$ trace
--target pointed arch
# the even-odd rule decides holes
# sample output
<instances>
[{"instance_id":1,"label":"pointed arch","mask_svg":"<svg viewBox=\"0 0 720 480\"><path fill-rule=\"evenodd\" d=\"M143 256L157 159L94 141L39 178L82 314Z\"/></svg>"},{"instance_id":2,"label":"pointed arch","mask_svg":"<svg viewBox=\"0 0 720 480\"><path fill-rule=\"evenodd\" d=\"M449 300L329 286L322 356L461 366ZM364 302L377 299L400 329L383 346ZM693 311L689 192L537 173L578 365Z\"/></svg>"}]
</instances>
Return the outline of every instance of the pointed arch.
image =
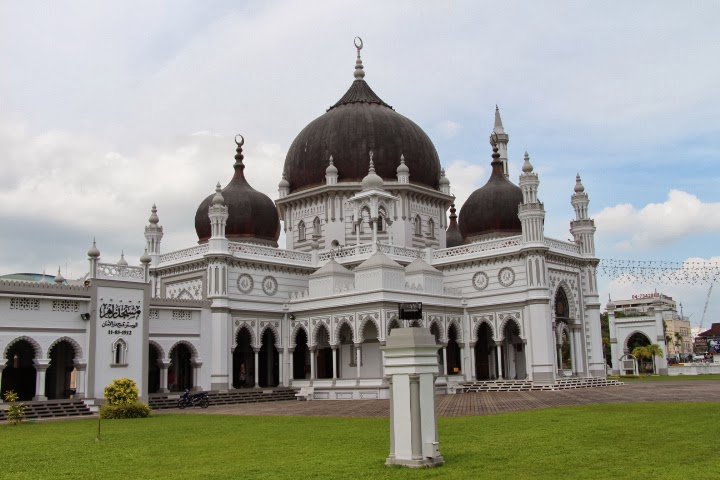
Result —
<instances>
[{"instance_id":1,"label":"pointed arch","mask_svg":"<svg viewBox=\"0 0 720 480\"><path fill-rule=\"evenodd\" d=\"M569 334L570 332L568 325L565 321L558 321L557 323L556 321L555 334L555 339L558 343L562 341L562 336L563 332L565 332Z\"/></svg>"},{"instance_id":2,"label":"pointed arch","mask_svg":"<svg viewBox=\"0 0 720 480\"><path fill-rule=\"evenodd\" d=\"M397 317L398 316L394 316L389 319L389 320L387 324L387 328L386 335L389 335L391 330L395 328L400 328L401 326Z\"/></svg>"},{"instance_id":3,"label":"pointed arch","mask_svg":"<svg viewBox=\"0 0 720 480\"><path fill-rule=\"evenodd\" d=\"M306 328L302 323L298 322L294 328L293 328L290 339L290 348L294 348L297 342L297 335L298 335L300 331L304 331L306 338L309 338L308 332Z\"/></svg>"},{"instance_id":4,"label":"pointed arch","mask_svg":"<svg viewBox=\"0 0 720 480\"><path fill-rule=\"evenodd\" d=\"M330 336L331 330L325 321L320 320L314 329L311 340L311 345L318 345L318 335L320 331L324 328L328 335L328 344L330 341Z\"/></svg>"},{"instance_id":5,"label":"pointed arch","mask_svg":"<svg viewBox=\"0 0 720 480\"><path fill-rule=\"evenodd\" d=\"M164 361L166 359L164 350L159 343L154 340L149 340L149 345L151 345L155 348L158 353L160 359Z\"/></svg>"},{"instance_id":6,"label":"pointed arch","mask_svg":"<svg viewBox=\"0 0 720 480\"><path fill-rule=\"evenodd\" d=\"M30 337L26 336L20 336L10 341L6 346L3 355L3 359L7 358L8 352L13 345L21 341L25 341L31 345L33 349L35 354L33 358L42 358L42 349L39 344L36 340Z\"/></svg>"},{"instance_id":7,"label":"pointed arch","mask_svg":"<svg viewBox=\"0 0 720 480\"><path fill-rule=\"evenodd\" d=\"M631 338L638 334L644 336L648 341L648 345L652 343L651 337L648 333L638 329L631 332L627 335L623 341L623 345L624 351L628 351L629 354L633 353L629 349L628 343Z\"/></svg>"},{"instance_id":8,"label":"pointed arch","mask_svg":"<svg viewBox=\"0 0 720 480\"><path fill-rule=\"evenodd\" d=\"M298 240L299 242L307 240L306 239L306 229L305 224L303 220L300 220L298 224Z\"/></svg>"},{"instance_id":9,"label":"pointed arch","mask_svg":"<svg viewBox=\"0 0 720 480\"><path fill-rule=\"evenodd\" d=\"M126 341L121 338L117 338L112 344L113 363L117 365L127 364L127 354L128 346Z\"/></svg>"},{"instance_id":10,"label":"pointed arch","mask_svg":"<svg viewBox=\"0 0 720 480\"><path fill-rule=\"evenodd\" d=\"M552 297L552 304L551 309L552 319L555 321L558 317L558 307L564 308L564 305L558 305L558 301L563 302L563 299L566 303L567 309L567 313L565 317L559 317L560 318L570 319L577 322L577 317L576 300L573 295L572 290L564 279L558 283L558 285Z\"/></svg>"},{"instance_id":11,"label":"pointed arch","mask_svg":"<svg viewBox=\"0 0 720 480\"><path fill-rule=\"evenodd\" d=\"M269 328L274 336L274 344L276 348L280 348L281 339L276 327L274 326L272 322L268 322L266 325L261 328L260 333L258 338L262 340L265 333ZM258 343L257 347L262 347Z\"/></svg>"},{"instance_id":12,"label":"pointed arch","mask_svg":"<svg viewBox=\"0 0 720 480\"><path fill-rule=\"evenodd\" d=\"M388 211L384 203L381 203L378 209L378 213L377 228L378 232L385 232L387 229L387 219L388 215L387 211Z\"/></svg>"},{"instance_id":13,"label":"pointed arch","mask_svg":"<svg viewBox=\"0 0 720 480\"><path fill-rule=\"evenodd\" d=\"M505 336L506 329L513 324L516 327L519 337L523 339L522 330L520 324L514 316L508 315L502 322L498 332L499 340L503 341L506 339Z\"/></svg>"},{"instance_id":14,"label":"pointed arch","mask_svg":"<svg viewBox=\"0 0 720 480\"><path fill-rule=\"evenodd\" d=\"M434 222L432 218L429 218L428 221L428 234L430 238L435 238L435 226Z\"/></svg>"},{"instance_id":15,"label":"pointed arch","mask_svg":"<svg viewBox=\"0 0 720 480\"><path fill-rule=\"evenodd\" d=\"M439 334L438 337L439 342L442 342L445 337L445 332L441 321L440 320L435 318L431 320L428 326L429 329L432 329L433 326L437 326Z\"/></svg>"},{"instance_id":16,"label":"pointed arch","mask_svg":"<svg viewBox=\"0 0 720 480\"><path fill-rule=\"evenodd\" d=\"M364 334L365 328L368 323L372 323L375 327L378 337L379 337L381 330L375 318L371 315L367 315L361 320L358 332L359 332L357 336L360 343L364 342L365 338L364 339Z\"/></svg>"},{"instance_id":17,"label":"pointed arch","mask_svg":"<svg viewBox=\"0 0 720 480\"><path fill-rule=\"evenodd\" d=\"M233 343L232 345L234 349L237 345L238 336L243 329L247 331L250 338L250 345L256 345L256 339L254 329L250 327L247 323L244 322L236 328L233 337Z\"/></svg>"},{"instance_id":18,"label":"pointed arch","mask_svg":"<svg viewBox=\"0 0 720 480\"><path fill-rule=\"evenodd\" d=\"M492 338L495 339L496 335L495 334L495 330L491 322L486 319L483 319L479 322L478 322L473 331L473 336L472 341L477 343L479 336L479 332L483 325L487 325L487 327Z\"/></svg>"},{"instance_id":19,"label":"pointed arch","mask_svg":"<svg viewBox=\"0 0 720 480\"><path fill-rule=\"evenodd\" d=\"M191 358L193 359L197 359L199 355L198 351L194 345L189 341L185 340L181 340L179 341L174 343L168 352L171 357L173 351L176 347L180 345L184 345L189 348L189 349L191 353Z\"/></svg>"},{"instance_id":20,"label":"pointed arch","mask_svg":"<svg viewBox=\"0 0 720 480\"><path fill-rule=\"evenodd\" d=\"M414 221L414 235L417 236L422 236L422 221L420 216L419 214L415 216Z\"/></svg>"},{"instance_id":21,"label":"pointed arch","mask_svg":"<svg viewBox=\"0 0 720 480\"><path fill-rule=\"evenodd\" d=\"M339 340L340 331L343 325L347 325L351 332L352 336L352 340L355 341L358 335L356 333L351 322L347 319L343 318L343 319L339 321L335 328L333 337L331 337L331 343L338 344Z\"/></svg>"},{"instance_id":22,"label":"pointed arch","mask_svg":"<svg viewBox=\"0 0 720 480\"><path fill-rule=\"evenodd\" d=\"M49 356L54 346L63 341L67 342L73 347L74 353L74 359L79 359L83 358L82 349L77 341L70 337L64 336L57 339L51 343L47 350Z\"/></svg>"},{"instance_id":23,"label":"pointed arch","mask_svg":"<svg viewBox=\"0 0 720 480\"><path fill-rule=\"evenodd\" d=\"M316 216L313 221L313 236L318 235L316 236L321 236L321 224L320 217Z\"/></svg>"},{"instance_id":24,"label":"pointed arch","mask_svg":"<svg viewBox=\"0 0 720 480\"><path fill-rule=\"evenodd\" d=\"M445 340L446 344L449 340L448 336L451 328L453 325L457 334L456 342L463 342L463 334L462 329L457 319L453 319L448 322L447 330L445 333Z\"/></svg>"}]
</instances>

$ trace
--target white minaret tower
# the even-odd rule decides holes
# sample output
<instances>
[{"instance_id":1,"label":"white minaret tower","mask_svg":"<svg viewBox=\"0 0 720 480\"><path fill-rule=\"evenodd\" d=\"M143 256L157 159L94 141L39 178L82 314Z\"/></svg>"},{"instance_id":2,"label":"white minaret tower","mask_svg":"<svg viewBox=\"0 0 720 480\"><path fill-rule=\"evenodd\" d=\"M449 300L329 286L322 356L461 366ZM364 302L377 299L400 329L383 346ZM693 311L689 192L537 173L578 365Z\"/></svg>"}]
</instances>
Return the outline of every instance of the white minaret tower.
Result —
<instances>
[{"instance_id":1,"label":"white minaret tower","mask_svg":"<svg viewBox=\"0 0 720 480\"><path fill-rule=\"evenodd\" d=\"M400 165L396 168L397 175L397 179L398 183L403 184L409 184L409 167L405 164L404 153L400 158Z\"/></svg>"},{"instance_id":2,"label":"white minaret tower","mask_svg":"<svg viewBox=\"0 0 720 480\"><path fill-rule=\"evenodd\" d=\"M326 170L326 185L333 185L337 184L338 176L338 169L334 165L332 155L329 158L329 164Z\"/></svg>"},{"instance_id":3,"label":"white minaret tower","mask_svg":"<svg viewBox=\"0 0 720 480\"><path fill-rule=\"evenodd\" d=\"M571 223L570 231L580 248L580 253L585 256L595 257L594 234L596 228L593 220L589 218L588 211L589 199L584 190L579 173L576 177L576 184L574 188L574 193L571 198L571 203L575 211L576 217Z\"/></svg>"},{"instance_id":4,"label":"white minaret tower","mask_svg":"<svg viewBox=\"0 0 720 480\"><path fill-rule=\"evenodd\" d=\"M100 252L96 245L95 239L93 239L93 244L89 249L87 253L88 258L89 262L89 272L88 276L91 280L97 277L97 268L100 255Z\"/></svg>"},{"instance_id":5,"label":"white minaret tower","mask_svg":"<svg viewBox=\"0 0 720 480\"><path fill-rule=\"evenodd\" d=\"M152 265L156 267L159 263L161 250L160 248L163 235L163 227L159 225L159 218L157 214L157 208L154 203L151 209L151 214L149 218L149 225L145 227L146 248L148 254L152 259Z\"/></svg>"},{"instance_id":6,"label":"white minaret tower","mask_svg":"<svg viewBox=\"0 0 720 480\"><path fill-rule=\"evenodd\" d=\"M442 193L448 195L450 195L450 182L445 175L445 171L442 167L439 182L439 188Z\"/></svg>"},{"instance_id":7,"label":"white minaret tower","mask_svg":"<svg viewBox=\"0 0 720 480\"><path fill-rule=\"evenodd\" d=\"M523 203L519 206L518 215L522 225L523 243L534 243L543 244L544 240L544 226L545 212L543 203L539 201L537 195L539 184L539 179L537 174L533 172L533 167L530 161L529 154L525 152L522 173L519 177L519 185L522 191L523 197Z\"/></svg>"},{"instance_id":8,"label":"white minaret tower","mask_svg":"<svg viewBox=\"0 0 720 480\"><path fill-rule=\"evenodd\" d=\"M228 253L228 241L225 235L225 230L228 217L228 207L224 205L224 199L221 193L221 186L218 181L215 191L215 196L213 197L212 204L208 209L208 214L211 226L211 236L209 240L209 253Z\"/></svg>"},{"instance_id":9,"label":"white minaret tower","mask_svg":"<svg viewBox=\"0 0 720 480\"><path fill-rule=\"evenodd\" d=\"M289 194L289 190L290 186L289 182L286 177L286 172L283 172L281 181L279 183L278 188L279 198L283 198Z\"/></svg>"},{"instance_id":10,"label":"white minaret tower","mask_svg":"<svg viewBox=\"0 0 720 480\"><path fill-rule=\"evenodd\" d=\"M507 178L509 176L508 165L507 147L509 140L509 135L505 131L502 122L498 106L496 104L494 127L490 139L491 145L494 141L497 143L498 149L503 166L503 172Z\"/></svg>"}]
</instances>

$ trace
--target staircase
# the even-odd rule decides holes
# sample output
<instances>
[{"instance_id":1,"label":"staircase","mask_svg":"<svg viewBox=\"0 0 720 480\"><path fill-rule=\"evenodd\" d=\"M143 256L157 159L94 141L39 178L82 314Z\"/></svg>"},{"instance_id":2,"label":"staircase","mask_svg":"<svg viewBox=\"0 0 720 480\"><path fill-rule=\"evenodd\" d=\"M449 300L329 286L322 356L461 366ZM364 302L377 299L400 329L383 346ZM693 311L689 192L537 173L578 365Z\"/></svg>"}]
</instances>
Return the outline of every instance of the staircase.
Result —
<instances>
[{"instance_id":1,"label":"staircase","mask_svg":"<svg viewBox=\"0 0 720 480\"><path fill-rule=\"evenodd\" d=\"M273 388L271 389L261 389L233 390L225 392L209 391L210 406L282 401L296 399L295 395L299 390L291 388ZM177 400L181 394L179 393L174 393L170 394L151 394L149 400L149 406L153 409L168 409L177 407Z\"/></svg>"},{"instance_id":2,"label":"staircase","mask_svg":"<svg viewBox=\"0 0 720 480\"><path fill-rule=\"evenodd\" d=\"M94 414L89 408L81 399L68 399L65 400L31 401L19 402L28 408L25 411L25 420L31 420L53 418L60 418L89 416ZM0 404L0 421L6 421L5 410L7 404Z\"/></svg>"},{"instance_id":3,"label":"staircase","mask_svg":"<svg viewBox=\"0 0 720 480\"><path fill-rule=\"evenodd\" d=\"M558 379L554 384L536 384L528 380L516 380L480 381L464 382L459 385L463 392L508 392L531 391L551 391L599 387L615 386L624 385L623 382L596 377L574 377Z\"/></svg>"}]
</instances>

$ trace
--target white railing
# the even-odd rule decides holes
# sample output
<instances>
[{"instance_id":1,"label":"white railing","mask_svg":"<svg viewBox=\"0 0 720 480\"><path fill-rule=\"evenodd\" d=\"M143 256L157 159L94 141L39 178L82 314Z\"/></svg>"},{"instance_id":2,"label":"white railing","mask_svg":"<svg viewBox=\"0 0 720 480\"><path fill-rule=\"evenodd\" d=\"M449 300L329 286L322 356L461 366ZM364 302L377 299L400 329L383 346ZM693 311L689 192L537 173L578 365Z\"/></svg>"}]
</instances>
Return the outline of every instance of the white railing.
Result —
<instances>
[{"instance_id":1,"label":"white railing","mask_svg":"<svg viewBox=\"0 0 720 480\"><path fill-rule=\"evenodd\" d=\"M229 251L232 253L256 255L258 256L286 260L293 260L310 263L312 259L312 255L310 253L287 250L276 248L257 245L238 243L229 243Z\"/></svg>"},{"instance_id":2,"label":"white railing","mask_svg":"<svg viewBox=\"0 0 720 480\"><path fill-rule=\"evenodd\" d=\"M484 252L511 247L520 246L522 243L522 236L514 236L510 237L507 237L468 244L450 248L433 251L433 259L440 259Z\"/></svg>"},{"instance_id":3,"label":"white railing","mask_svg":"<svg viewBox=\"0 0 720 480\"><path fill-rule=\"evenodd\" d=\"M115 264L98 263L97 270L97 276L100 278L107 278L128 280L144 282L144 267L119 266Z\"/></svg>"},{"instance_id":4,"label":"white railing","mask_svg":"<svg viewBox=\"0 0 720 480\"><path fill-rule=\"evenodd\" d=\"M545 244L552 249L567 251L576 254L580 254L580 248L577 244L558 240L547 237L545 237Z\"/></svg>"},{"instance_id":5,"label":"white railing","mask_svg":"<svg viewBox=\"0 0 720 480\"><path fill-rule=\"evenodd\" d=\"M387 254L414 259L422 255L422 250L414 248L391 245L383 244L379 244L379 250L384 253Z\"/></svg>"},{"instance_id":6,"label":"white railing","mask_svg":"<svg viewBox=\"0 0 720 480\"><path fill-rule=\"evenodd\" d=\"M181 250L160 255L160 263L163 263L198 256L208 252L209 248L208 243Z\"/></svg>"}]
</instances>

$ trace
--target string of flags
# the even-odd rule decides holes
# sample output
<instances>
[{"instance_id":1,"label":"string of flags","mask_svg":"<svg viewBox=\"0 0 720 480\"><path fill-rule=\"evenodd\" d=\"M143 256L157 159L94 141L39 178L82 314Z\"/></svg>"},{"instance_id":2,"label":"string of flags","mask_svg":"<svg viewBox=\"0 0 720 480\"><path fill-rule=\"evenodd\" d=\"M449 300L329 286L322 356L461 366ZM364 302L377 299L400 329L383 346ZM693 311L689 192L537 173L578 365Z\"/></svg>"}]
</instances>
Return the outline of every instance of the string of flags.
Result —
<instances>
[{"instance_id":1,"label":"string of flags","mask_svg":"<svg viewBox=\"0 0 720 480\"><path fill-rule=\"evenodd\" d=\"M669 261L636 260L602 259L598 266L598 275L608 277L621 283L630 283L690 285L697 285L713 283L720 279L720 262L700 261L673 262Z\"/></svg>"}]
</instances>

